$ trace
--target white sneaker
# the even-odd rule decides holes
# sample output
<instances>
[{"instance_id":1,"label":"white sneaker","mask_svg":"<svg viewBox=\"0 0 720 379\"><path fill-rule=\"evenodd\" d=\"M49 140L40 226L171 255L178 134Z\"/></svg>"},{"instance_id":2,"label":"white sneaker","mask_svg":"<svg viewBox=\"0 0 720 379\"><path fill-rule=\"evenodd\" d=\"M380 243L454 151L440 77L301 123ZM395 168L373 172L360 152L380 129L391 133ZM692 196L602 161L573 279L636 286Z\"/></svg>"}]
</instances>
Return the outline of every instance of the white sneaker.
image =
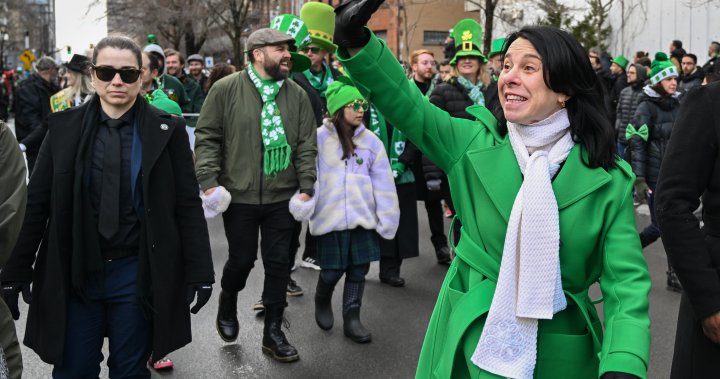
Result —
<instances>
[{"instance_id":1,"label":"white sneaker","mask_svg":"<svg viewBox=\"0 0 720 379\"><path fill-rule=\"evenodd\" d=\"M307 268L319 271L322 269L317 265L317 262L313 257L308 257L306 258L300 262L300 267Z\"/></svg>"},{"instance_id":2,"label":"white sneaker","mask_svg":"<svg viewBox=\"0 0 720 379\"><path fill-rule=\"evenodd\" d=\"M291 272L293 272L297 269L298 265L297 262L294 262L293 266L291 268Z\"/></svg>"}]
</instances>

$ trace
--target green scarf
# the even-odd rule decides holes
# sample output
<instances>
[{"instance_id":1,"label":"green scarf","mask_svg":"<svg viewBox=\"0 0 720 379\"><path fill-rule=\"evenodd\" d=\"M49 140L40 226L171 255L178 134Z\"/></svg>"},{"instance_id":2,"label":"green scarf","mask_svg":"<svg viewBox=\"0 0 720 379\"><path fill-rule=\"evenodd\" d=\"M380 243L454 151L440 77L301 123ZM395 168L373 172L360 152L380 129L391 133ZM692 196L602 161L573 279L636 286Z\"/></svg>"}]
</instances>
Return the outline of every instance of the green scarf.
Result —
<instances>
[{"instance_id":1,"label":"green scarf","mask_svg":"<svg viewBox=\"0 0 720 379\"><path fill-rule=\"evenodd\" d=\"M327 64L323 63L321 73L317 75L313 74L310 69L304 71L303 73L310 83L314 89L318 91L323 98L325 97L325 93L330 83L332 83L334 80L330 67Z\"/></svg>"},{"instance_id":2,"label":"green scarf","mask_svg":"<svg viewBox=\"0 0 720 379\"><path fill-rule=\"evenodd\" d=\"M248 75L258 91L263 101L261 116L261 134L264 147L264 173L269 176L285 170L289 166L291 154L291 149L287 142L286 136L279 109L275 99L282 86L283 81L265 80L261 79L251 64L248 67Z\"/></svg>"},{"instance_id":3,"label":"green scarf","mask_svg":"<svg viewBox=\"0 0 720 379\"><path fill-rule=\"evenodd\" d=\"M404 136L397 128L393 128L392 140L388 141L387 125L385 119L377 110L374 105L370 104L370 130L380 138L384 146L389 158L391 166L399 161L399 157L404 151L406 142L406 138ZM411 170L406 169L403 173L398 176L395 180L397 184L414 183L414 176Z\"/></svg>"},{"instance_id":4,"label":"green scarf","mask_svg":"<svg viewBox=\"0 0 720 379\"><path fill-rule=\"evenodd\" d=\"M482 88L483 84L479 81L475 86L470 81L466 79L462 76L458 76L457 79L460 84L466 89L468 90L471 100L477 105L485 106L485 101L484 96L482 92Z\"/></svg>"}]
</instances>

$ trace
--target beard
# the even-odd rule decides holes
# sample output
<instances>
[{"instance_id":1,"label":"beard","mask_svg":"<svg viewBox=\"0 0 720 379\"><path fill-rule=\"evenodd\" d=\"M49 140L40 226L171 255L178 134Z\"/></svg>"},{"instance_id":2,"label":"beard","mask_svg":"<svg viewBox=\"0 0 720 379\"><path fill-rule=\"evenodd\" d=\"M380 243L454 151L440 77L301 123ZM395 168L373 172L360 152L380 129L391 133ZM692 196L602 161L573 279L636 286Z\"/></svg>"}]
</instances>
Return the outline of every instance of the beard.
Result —
<instances>
[{"instance_id":1,"label":"beard","mask_svg":"<svg viewBox=\"0 0 720 379\"><path fill-rule=\"evenodd\" d=\"M283 72L281 68L281 61L271 61L270 59L266 59L263 65L263 67L268 76L270 76L273 80L278 81L287 79L289 74L289 69L287 72Z\"/></svg>"}]
</instances>

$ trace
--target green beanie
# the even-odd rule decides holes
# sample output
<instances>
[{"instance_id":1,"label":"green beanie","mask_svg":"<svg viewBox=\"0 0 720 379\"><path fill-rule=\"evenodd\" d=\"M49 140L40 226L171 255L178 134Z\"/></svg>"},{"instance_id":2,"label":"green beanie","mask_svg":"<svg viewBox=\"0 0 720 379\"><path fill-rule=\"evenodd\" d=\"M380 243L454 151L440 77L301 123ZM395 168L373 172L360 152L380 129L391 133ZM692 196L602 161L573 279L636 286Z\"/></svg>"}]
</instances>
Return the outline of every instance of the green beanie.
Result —
<instances>
[{"instance_id":1,"label":"green beanie","mask_svg":"<svg viewBox=\"0 0 720 379\"><path fill-rule=\"evenodd\" d=\"M622 55L618 55L620 56L615 57L612 62L616 64L622 68L624 70L626 70L628 65L629 61L627 58Z\"/></svg>"},{"instance_id":2,"label":"green beanie","mask_svg":"<svg viewBox=\"0 0 720 379\"><path fill-rule=\"evenodd\" d=\"M657 52L655 55L655 60L652 62L650 76L651 84L654 85L669 77L679 77L677 69L674 64L670 61L667 55L663 52Z\"/></svg>"},{"instance_id":3,"label":"green beanie","mask_svg":"<svg viewBox=\"0 0 720 379\"><path fill-rule=\"evenodd\" d=\"M151 95L150 104L155 107L168 113L177 116L182 117L182 111L180 107L176 102L172 100L165 94L163 90L159 89L153 91Z\"/></svg>"},{"instance_id":4,"label":"green beanie","mask_svg":"<svg viewBox=\"0 0 720 379\"><path fill-rule=\"evenodd\" d=\"M346 105L356 100L362 100L364 99L358 89L354 86L349 78L341 76L329 85L326 92L327 108L330 115L334 115L339 110Z\"/></svg>"}]
</instances>

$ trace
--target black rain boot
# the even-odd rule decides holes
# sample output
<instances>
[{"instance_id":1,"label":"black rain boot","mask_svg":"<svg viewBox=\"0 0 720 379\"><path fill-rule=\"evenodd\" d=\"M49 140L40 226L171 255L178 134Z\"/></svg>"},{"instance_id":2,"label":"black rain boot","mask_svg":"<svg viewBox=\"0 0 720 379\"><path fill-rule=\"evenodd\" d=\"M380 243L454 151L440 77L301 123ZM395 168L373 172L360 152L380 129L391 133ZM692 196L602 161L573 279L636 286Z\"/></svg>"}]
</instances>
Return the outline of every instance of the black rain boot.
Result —
<instances>
[{"instance_id":1,"label":"black rain boot","mask_svg":"<svg viewBox=\"0 0 720 379\"><path fill-rule=\"evenodd\" d=\"M315 296L315 319L318 326L324 330L329 330L333 327L334 319L331 302L334 289L334 285L329 284L324 282L319 275Z\"/></svg>"},{"instance_id":2,"label":"black rain boot","mask_svg":"<svg viewBox=\"0 0 720 379\"><path fill-rule=\"evenodd\" d=\"M237 317L237 299L238 293L236 292L221 290L219 298L219 306L216 321L216 328L221 338L226 342L232 342L237 339L239 331L239 323Z\"/></svg>"},{"instance_id":3,"label":"black rain boot","mask_svg":"<svg viewBox=\"0 0 720 379\"><path fill-rule=\"evenodd\" d=\"M346 280L343 295L343 308L344 330L345 335L355 342L360 343L366 343L371 341L371 333L366 330L360 320L360 311L365 281L355 282Z\"/></svg>"},{"instance_id":4,"label":"black rain boot","mask_svg":"<svg viewBox=\"0 0 720 379\"><path fill-rule=\"evenodd\" d=\"M281 362L293 362L298 360L299 356L297 351L287 340L282 330L283 320L288 325L286 320L283 319L284 304L272 304L266 306L263 335L262 348L263 352L270 355L275 359Z\"/></svg>"},{"instance_id":5,"label":"black rain boot","mask_svg":"<svg viewBox=\"0 0 720 379\"><path fill-rule=\"evenodd\" d=\"M439 264L446 265L450 265L452 261L450 250L448 246L444 246L436 250L436 256L438 265Z\"/></svg>"},{"instance_id":6,"label":"black rain boot","mask_svg":"<svg viewBox=\"0 0 720 379\"><path fill-rule=\"evenodd\" d=\"M668 271L666 272L667 276L667 284L666 289L670 291L677 292L682 292L682 287L680 282L676 274L673 269L669 264L668 266Z\"/></svg>"}]
</instances>

